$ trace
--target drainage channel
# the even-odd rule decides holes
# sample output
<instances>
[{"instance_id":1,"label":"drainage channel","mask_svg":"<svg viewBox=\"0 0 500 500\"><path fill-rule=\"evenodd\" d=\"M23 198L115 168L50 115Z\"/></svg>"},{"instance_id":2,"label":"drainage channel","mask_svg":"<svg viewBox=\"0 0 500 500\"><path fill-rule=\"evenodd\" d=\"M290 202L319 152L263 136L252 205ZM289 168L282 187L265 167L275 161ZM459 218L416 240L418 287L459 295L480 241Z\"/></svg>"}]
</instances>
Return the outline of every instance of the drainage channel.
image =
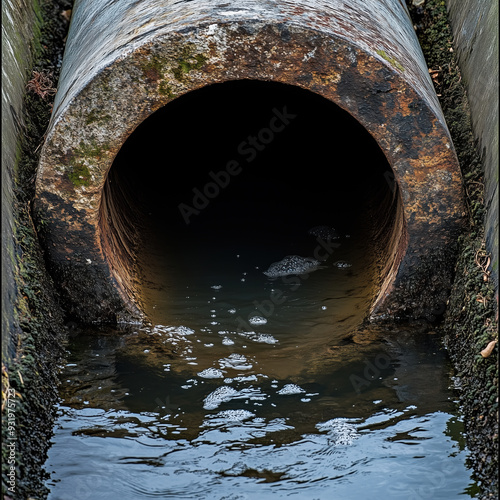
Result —
<instances>
[{"instance_id":1,"label":"drainage channel","mask_svg":"<svg viewBox=\"0 0 500 500\"><path fill-rule=\"evenodd\" d=\"M101 7L89 0L75 4L59 87L37 177L34 212L47 260L74 324L62 377L59 417L46 466L51 499L226 498L452 498L474 495L448 360L433 329L447 297L452 270L454 246L463 215L461 177L453 146L404 3L396 0L308 2L256 1L215 4L206 0L168 2L123 0ZM372 324L369 319L407 318L406 326Z\"/></svg>"},{"instance_id":2,"label":"drainage channel","mask_svg":"<svg viewBox=\"0 0 500 500\"><path fill-rule=\"evenodd\" d=\"M466 450L447 357L433 331L421 325L385 328L366 324L386 259L384 249L399 207L387 160L375 141L350 115L321 97L293 87L262 82L242 81L214 85L184 96L151 116L130 136L111 168L102 215L116 227L117 258L133 260L136 290L150 325L116 329L75 326L62 376L61 402L54 440L46 466L51 499L228 498L441 498L472 497L476 489L466 465Z\"/></svg>"}]
</instances>

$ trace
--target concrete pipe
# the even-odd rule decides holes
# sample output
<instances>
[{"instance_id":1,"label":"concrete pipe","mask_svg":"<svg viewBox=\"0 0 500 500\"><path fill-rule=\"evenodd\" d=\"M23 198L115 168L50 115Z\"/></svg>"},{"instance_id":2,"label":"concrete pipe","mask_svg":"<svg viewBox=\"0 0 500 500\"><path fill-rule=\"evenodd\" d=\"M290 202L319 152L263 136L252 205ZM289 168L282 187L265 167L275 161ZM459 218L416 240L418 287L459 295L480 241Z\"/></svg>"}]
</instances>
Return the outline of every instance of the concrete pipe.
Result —
<instances>
[{"instance_id":1,"label":"concrete pipe","mask_svg":"<svg viewBox=\"0 0 500 500\"><path fill-rule=\"evenodd\" d=\"M211 0L76 0L56 99L41 158L36 184L35 217L53 276L68 300L69 312L81 320L93 322L126 321L141 317L142 311L134 273L134 241L141 227L132 210L122 210L128 204L127 195L110 167L128 138L146 119L165 106L207 86L236 81L275 82L323 97L349 114L374 138L390 166L388 179L391 196L379 206L380 239L384 247L379 291L373 301L372 318L398 315L421 316L440 309L448 292L453 266L453 247L463 219L463 199L461 174L450 136L408 13L403 0L254 0L218 2ZM176 155L175 145L166 144L166 154Z\"/></svg>"}]
</instances>

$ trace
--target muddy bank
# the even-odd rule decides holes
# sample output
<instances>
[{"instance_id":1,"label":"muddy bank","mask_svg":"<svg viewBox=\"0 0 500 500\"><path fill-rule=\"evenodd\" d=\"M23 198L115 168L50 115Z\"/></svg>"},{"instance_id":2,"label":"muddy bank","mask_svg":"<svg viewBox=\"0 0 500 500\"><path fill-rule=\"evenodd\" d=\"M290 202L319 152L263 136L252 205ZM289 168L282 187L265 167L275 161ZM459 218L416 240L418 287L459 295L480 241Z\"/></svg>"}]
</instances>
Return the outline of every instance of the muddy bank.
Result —
<instances>
[{"instance_id":1,"label":"muddy bank","mask_svg":"<svg viewBox=\"0 0 500 500\"><path fill-rule=\"evenodd\" d=\"M47 493L42 469L52 433L57 396L57 378L66 334L58 298L51 279L45 268L45 262L31 218L31 207L38 156L52 108L51 103L57 79L68 21L62 13L70 7L70 2L63 0L28 1L17 10L13 9L13 39L9 39L15 57L19 58L19 44L25 42L19 32L21 21L15 16L26 16L25 22L30 25L33 37L28 43L34 67L25 76L8 73L9 83L22 87L28 79L28 90L16 121L17 140L15 162L12 166L12 178L9 183L12 193L10 227L12 232L6 235L13 244L8 263L13 290L11 305L7 313L9 325L3 324L2 346L2 495L4 499L45 498Z\"/></svg>"},{"instance_id":2,"label":"muddy bank","mask_svg":"<svg viewBox=\"0 0 500 500\"><path fill-rule=\"evenodd\" d=\"M455 277L443 326L445 343L456 370L455 382L459 392L467 435L467 443L471 451L470 461L482 490L480 498L496 498L498 493L498 345L494 348L491 355L485 359L480 353L492 341L497 339L498 297L488 269L491 257L485 250L485 234L484 171L481 157L474 139L471 125L469 104L457 60L444 1L427 0L423 8L410 7L415 26L459 157L467 196L468 226L459 240L459 256L455 271Z\"/></svg>"}]
</instances>

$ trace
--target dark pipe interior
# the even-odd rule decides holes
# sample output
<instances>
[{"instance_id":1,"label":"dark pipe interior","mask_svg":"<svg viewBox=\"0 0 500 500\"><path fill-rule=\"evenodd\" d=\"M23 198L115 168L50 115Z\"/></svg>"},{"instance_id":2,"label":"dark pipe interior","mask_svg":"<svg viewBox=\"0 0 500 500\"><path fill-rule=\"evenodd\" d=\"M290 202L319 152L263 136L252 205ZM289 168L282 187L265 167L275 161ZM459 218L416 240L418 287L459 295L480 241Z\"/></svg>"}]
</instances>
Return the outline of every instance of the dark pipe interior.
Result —
<instances>
[{"instance_id":1,"label":"dark pipe interior","mask_svg":"<svg viewBox=\"0 0 500 500\"><path fill-rule=\"evenodd\" d=\"M267 258L279 259L286 255L301 253L292 235L305 234L314 225L331 225L342 233L364 232L368 243L383 247L389 241L398 202L391 184L391 170L385 157L376 142L354 118L335 104L312 92L284 84L255 81L233 81L205 87L176 99L145 120L128 139L117 156L108 176L101 213L101 232L104 247L118 280L131 294L134 253L153 239L178 250L178 258L183 259L183 246L196 245L200 250L200 262L208 263L214 238L233 249L243 242L257 254L265 248Z\"/></svg>"}]
</instances>

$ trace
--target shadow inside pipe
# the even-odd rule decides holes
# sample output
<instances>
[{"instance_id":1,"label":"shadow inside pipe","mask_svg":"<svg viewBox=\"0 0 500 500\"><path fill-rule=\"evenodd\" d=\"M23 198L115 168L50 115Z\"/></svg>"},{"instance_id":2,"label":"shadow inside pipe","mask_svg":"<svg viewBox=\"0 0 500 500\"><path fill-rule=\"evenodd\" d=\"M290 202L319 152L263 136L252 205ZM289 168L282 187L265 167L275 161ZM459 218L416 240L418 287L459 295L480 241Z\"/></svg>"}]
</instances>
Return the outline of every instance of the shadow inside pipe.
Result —
<instances>
[{"instance_id":1,"label":"shadow inside pipe","mask_svg":"<svg viewBox=\"0 0 500 500\"><path fill-rule=\"evenodd\" d=\"M242 319L264 304L276 314L283 296L305 284L309 275L271 279L262 274L271 264L291 255L317 259L322 263L309 287L322 300L336 300L341 306L332 311L333 322L345 322L352 327L361 322L369 312L394 253L393 244L398 238L395 221L401 214L392 171L377 143L353 117L333 103L309 91L284 84L254 81L234 81L205 87L176 99L145 120L128 139L117 156L107 178L101 214L101 234L104 248L118 282L128 295L136 300L153 323L167 324L189 310L188 289L206 289L209 296L222 283L236 302L249 302ZM335 228L334 238L310 234L312 228L319 226ZM270 296L273 286L283 295L275 300ZM300 299L300 294L291 294L283 305Z\"/></svg>"}]
</instances>

